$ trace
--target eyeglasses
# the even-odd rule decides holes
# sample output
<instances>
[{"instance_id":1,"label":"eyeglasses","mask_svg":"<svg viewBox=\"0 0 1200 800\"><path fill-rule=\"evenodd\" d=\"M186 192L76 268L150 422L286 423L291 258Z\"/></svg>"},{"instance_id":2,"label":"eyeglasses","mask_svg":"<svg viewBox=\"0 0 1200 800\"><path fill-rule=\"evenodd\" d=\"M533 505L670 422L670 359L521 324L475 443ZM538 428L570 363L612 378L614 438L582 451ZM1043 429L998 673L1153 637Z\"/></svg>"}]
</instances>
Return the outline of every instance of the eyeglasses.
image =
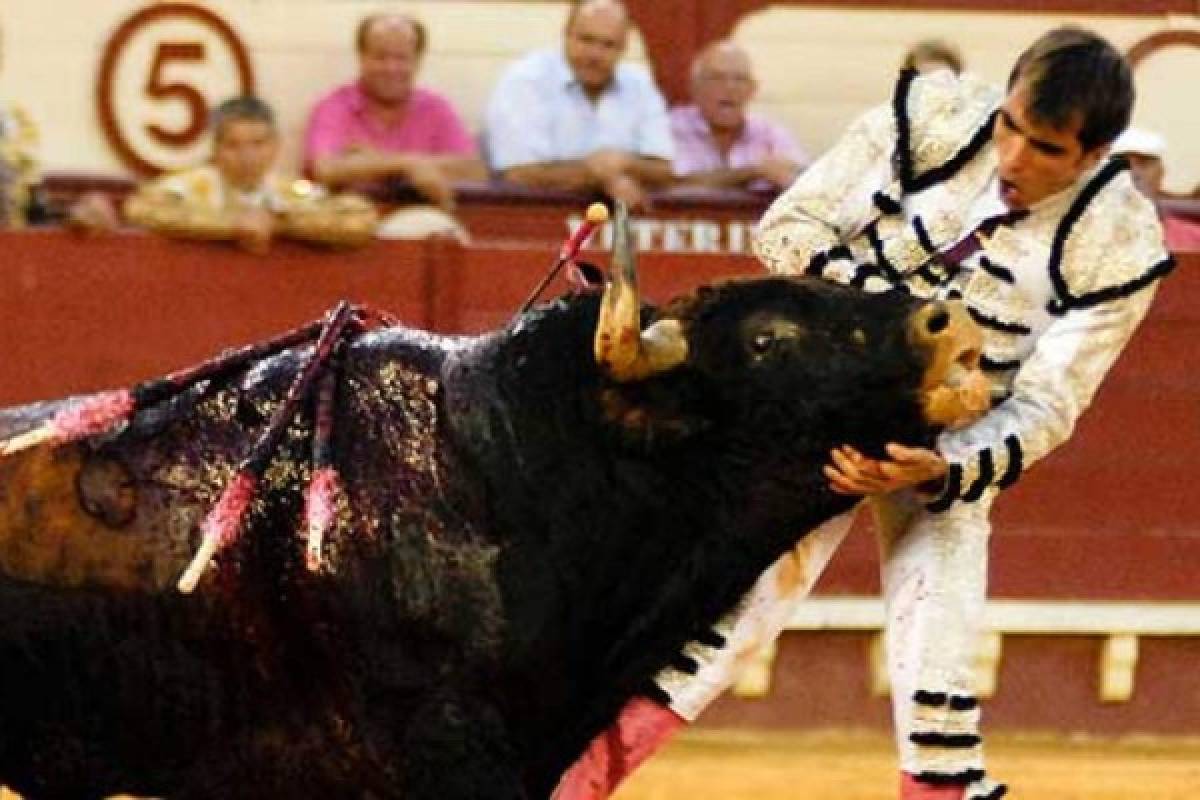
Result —
<instances>
[{"instance_id":1,"label":"eyeglasses","mask_svg":"<svg viewBox=\"0 0 1200 800\"><path fill-rule=\"evenodd\" d=\"M710 83L724 83L735 87L742 88L751 86L754 81L750 75L739 73L707 72L701 72L698 76L700 80Z\"/></svg>"}]
</instances>

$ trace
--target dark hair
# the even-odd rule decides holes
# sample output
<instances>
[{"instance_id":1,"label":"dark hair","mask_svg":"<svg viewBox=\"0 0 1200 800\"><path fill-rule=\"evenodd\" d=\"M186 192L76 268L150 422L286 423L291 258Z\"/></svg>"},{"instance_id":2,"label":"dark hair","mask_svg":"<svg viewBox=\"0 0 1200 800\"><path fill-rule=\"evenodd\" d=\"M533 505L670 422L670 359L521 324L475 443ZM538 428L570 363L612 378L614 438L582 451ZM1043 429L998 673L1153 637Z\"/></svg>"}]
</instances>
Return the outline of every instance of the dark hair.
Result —
<instances>
[{"instance_id":1,"label":"dark hair","mask_svg":"<svg viewBox=\"0 0 1200 800\"><path fill-rule=\"evenodd\" d=\"M416 41L415 46L416 54L419 58L424 54L427 43L427 31L423 23L415 17L408 14L399 14L392 12L372 14L362 19L357 26L355 34L355 44L357 53L362 53L365 49L371 27L376 23L386 19L399 19L408 23L413 29Z\"/></svg>"},{"instance_id":2,"label":"dark hair","mask_svg":"<svg viewBox=\"0 0 1200 800\"><path fill-rule=\"evenodd\" d=\"M255 96L243 95L225 100L212 110L209 115L209 127L215 137L219 137L223 126L230 121L239 120L246 120L263 122L273 130L277 130L274 112L265 102Z\"/></svg>"},{"instance_id":3,"label":"dark hair","mask_svg":"<svg viewBox=\"0 0 1200 800\"><path fill-rule=\"evenodd\" d=\"M1062 27L1046 33L1020 55L1010 74L1008 85L1010 92L1019 81L1029 89L1029 115L1038 121L1062 130L1078 117L1082 121L1078 138L1085 152L1112 142L1129 124L1135 95L1131 70L1125 59L1104 39L1091 32L1075 27Z\"/></svg>"},{"instance_id":4,"label":"dark hair","mask_svg":"<svg viewBox=\"0 0 1200 800\"><path fill-rule=\"evenodd\" d=\"M934 61L946 63L956 74L961 73L964 67L963 59L957 49L945 41L938 39L931 39L918 42L907 53L902 64L902 69L916 69L919 62L926 61Z\"/></svg>"}]
</instances>

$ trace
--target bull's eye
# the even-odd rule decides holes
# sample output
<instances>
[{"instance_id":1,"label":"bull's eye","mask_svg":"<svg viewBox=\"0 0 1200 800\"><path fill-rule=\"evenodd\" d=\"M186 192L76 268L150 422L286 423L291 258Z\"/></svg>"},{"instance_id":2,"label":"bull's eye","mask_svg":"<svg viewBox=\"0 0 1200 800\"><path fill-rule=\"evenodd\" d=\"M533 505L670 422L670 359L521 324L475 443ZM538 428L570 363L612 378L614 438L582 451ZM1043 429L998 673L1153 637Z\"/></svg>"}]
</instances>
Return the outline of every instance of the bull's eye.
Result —
<instances>
[{"instance_id":1,"label":"bull's eye","mask_svg":"<svg viewBox=\"0 0 1200 800\"><path fill-rule=\"evenodd\" d=\"M751 349L755 356L762 356L769 352L776 340L775 334L769 330L764 330L755 334L751 341Z\"/></svg>"},{"instance_id":2,"label":"bull's eye","mask_svg":"<svg viewBox=\"0 0 1200 800\"><path fill-rule=\"evenodd\" d=\"M803 336L803 329L794 321L779 314L756 314L745 321L740 333L741 345L752 359L760 359L778 354L784 345Z\"/></svg>"}]
</instances>

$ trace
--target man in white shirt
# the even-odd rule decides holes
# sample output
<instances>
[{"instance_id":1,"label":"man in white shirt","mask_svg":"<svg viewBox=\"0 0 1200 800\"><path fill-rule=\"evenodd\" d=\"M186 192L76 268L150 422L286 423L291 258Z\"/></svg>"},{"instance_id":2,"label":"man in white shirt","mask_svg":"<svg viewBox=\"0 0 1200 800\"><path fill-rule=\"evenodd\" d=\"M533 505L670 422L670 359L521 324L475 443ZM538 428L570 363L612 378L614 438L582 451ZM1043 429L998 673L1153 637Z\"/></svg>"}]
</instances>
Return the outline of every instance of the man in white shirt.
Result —
<instances>
[{"instance_id":1,"label":"man in white shirt","mask_svg":"<svg viewBox=\"0 0 1200 800\"><path fill-rule=\"evenodd\" d=\"M508 67L490 98L486 114L485 133L490 165L503 179L534 187L585 192L599 191L635 207L644 205L646 191L672 181L672 144L665 103L647 70L621 61L628 44L631 22L623 4L614 0L585 0L573 4L566 23L563 47L535 51Z\"/></svg>"}]
</instances>

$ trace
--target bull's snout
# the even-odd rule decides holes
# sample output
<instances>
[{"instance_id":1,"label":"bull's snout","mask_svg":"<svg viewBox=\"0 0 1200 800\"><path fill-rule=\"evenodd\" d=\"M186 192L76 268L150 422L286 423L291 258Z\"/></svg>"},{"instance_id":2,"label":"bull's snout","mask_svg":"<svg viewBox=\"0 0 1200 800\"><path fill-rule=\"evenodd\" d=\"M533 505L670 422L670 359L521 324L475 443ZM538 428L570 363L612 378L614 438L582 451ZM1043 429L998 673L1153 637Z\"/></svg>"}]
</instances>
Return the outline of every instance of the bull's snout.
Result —
<instances>
[{"instance_id":1,"label":"bull's snout","mask_svg":"<svg viewBox=\"0 0 1200 800\"><path fill-rule=\"evenodd\" d=\"M931 423L953 428L966 426L978 418L990 408L990 383L980 367L982 332L959 301L927 303L916 311L909 320L910 339L928 354L928 364L922 380L922 405L927 420Z\"/></svg>"}]
</instances>

